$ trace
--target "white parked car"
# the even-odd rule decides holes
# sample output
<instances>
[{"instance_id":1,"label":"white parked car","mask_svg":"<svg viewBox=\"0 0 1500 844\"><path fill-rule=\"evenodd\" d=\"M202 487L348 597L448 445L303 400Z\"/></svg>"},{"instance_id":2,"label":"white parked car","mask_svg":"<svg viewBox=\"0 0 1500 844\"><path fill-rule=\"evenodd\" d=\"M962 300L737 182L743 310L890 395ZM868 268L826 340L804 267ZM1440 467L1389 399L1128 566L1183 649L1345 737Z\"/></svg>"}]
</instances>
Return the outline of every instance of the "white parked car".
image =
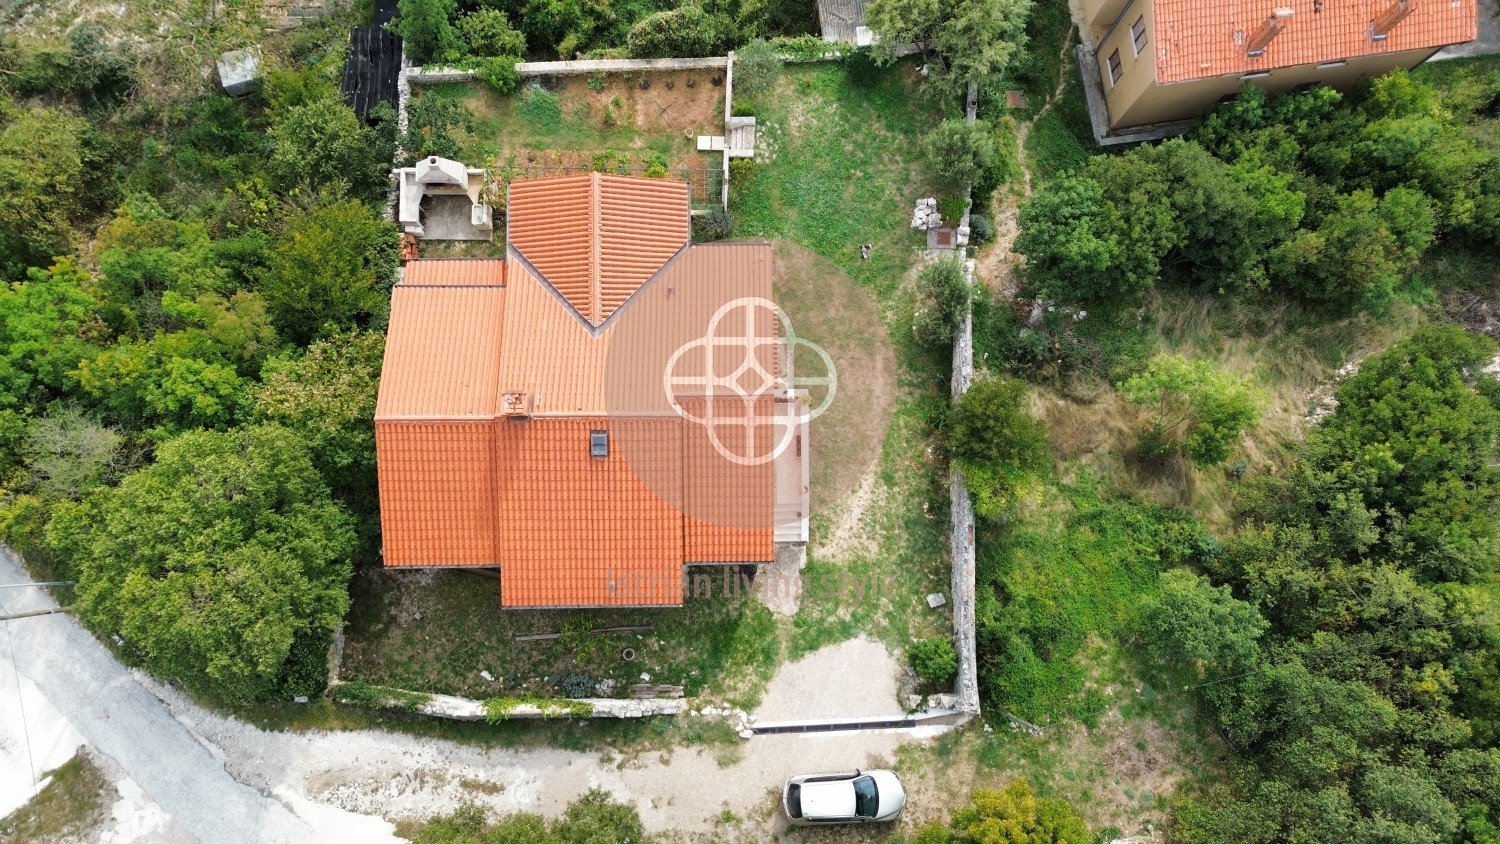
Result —
<instances>
[{"instance_id":1,"label":"white parked car","mask_svg":"<svg viewBox=\"0 0 1500 844\"><path fill-rule=\"evenodd\" d=\"M899 817L906 800L905 790L895 773L887 770L855 771L848 772L795 775L789 778L783 789L783 806L791 825L803 826L892 821Z\"/></svg>"}]
</instances>

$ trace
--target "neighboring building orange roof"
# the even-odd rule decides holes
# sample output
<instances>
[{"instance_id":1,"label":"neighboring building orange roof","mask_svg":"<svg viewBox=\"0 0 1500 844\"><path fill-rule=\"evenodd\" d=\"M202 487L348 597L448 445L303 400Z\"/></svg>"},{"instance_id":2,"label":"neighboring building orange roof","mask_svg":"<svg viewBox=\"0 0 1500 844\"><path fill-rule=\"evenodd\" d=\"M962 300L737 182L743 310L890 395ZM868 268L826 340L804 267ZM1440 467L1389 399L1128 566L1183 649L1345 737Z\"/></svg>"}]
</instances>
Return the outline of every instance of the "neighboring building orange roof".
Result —
<instances>
[{"instance_id":1,"label":"neighboring building orange roof","mask_svg":"<svg viewBox=\"0 0 1500 844\"><path fill-rule=\"evenodd\" d=\"M1392 8L1393 0L1199 0L1154 0L1154 48L1156 52L1156 82L1169 83L1225 75L1241 75L1292 66L1340 61L1369 55L1438 48L1475 39L1477 32L1477 0L1410 0L1411 11L1392 27L1384 40L1372 39L1371 24ZM1294 12L1258 58L1248 56L1248 46L1263 25L1279 7Z\"/></svg>"},{"instance_id":2,"label":"neighboring building orange roof","mask_svg":"<svg viewBox=\"0 0 1500 844\"><path fill-rule=\"evenodd\" d=\"M593 326L601 325L689 240L689 187L686 182L587 173L561 177L512 182L507 205L509 243Z\"/></svg>"},{"instance_id":3,"label":"neighboring building orange roof","mask_svg":"<svg viewBox=\"0 0 1500 844\"><path fill-rule=\"evenodd\" d=\"M387 566L499 566L503 607L680 605L684 563L753 563L773 560L774 471L771 464L741 465L721 457L704 428L676 411L663 385L664 366L687 338L700 338L719 314L742 298L770 300L772 267L769 243L687 246L685 185L679 182L590 175L512 184L509 231L530 233L531 254L514 242L509 260L416 260L394 291L376 421L384 561ZM554 250L537 234L547 230L590 241L589 298L574 298L541 272L569 277L568 243ZM720 447L769 446L769 428L736 438L734 414L747 412L742 401L719 399ZM769 312L732 310L732 330L774 342L778 328ZM682 242L652 235L680 228L652 217L680 220ZM607 456L591 452L595 431L608 436ZM698 417L707 400L676 397ZM774 372L779 363L775 354L760 352L761 365ZM768 395L752 410L761 416L774 410ZM572 225L580 215L599 222L590 229Z\"/></svg>"}]
</instances>

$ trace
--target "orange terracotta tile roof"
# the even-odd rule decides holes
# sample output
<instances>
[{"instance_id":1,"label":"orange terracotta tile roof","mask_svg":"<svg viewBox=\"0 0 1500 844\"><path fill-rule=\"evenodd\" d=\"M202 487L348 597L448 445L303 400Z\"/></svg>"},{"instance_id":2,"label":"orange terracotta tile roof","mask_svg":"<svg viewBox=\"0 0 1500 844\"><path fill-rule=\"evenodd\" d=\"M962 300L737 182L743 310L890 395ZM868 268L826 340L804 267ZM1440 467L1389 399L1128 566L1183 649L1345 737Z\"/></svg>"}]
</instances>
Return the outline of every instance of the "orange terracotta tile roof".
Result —
<instances>
[{"instance_id":1,"label":"orange terracotta tile roof","mask_svg":"<svg viewBox=\"0 0 1500 844\"><path fill-rule=\"evenodd\" d=\"M514 181L508 189L508 241L593 327L602 324L656 271L689 242L689 188L683 181L588 174Z\"/></svg>"},{"instance_id":2,"label":"orange terracotta tile roof","mask_svg":"<svg viewBox=\"0 0 1500 844\"><path fill-rule=\"evenodd\" d=\"M1371 23L1391 8L1394 0L1321 0L1315 12L1315 0L1154 0L1154 46L1156 53L1156 81L1161 84L1225 75L1239 75L1299 65L1326 63L1373 55L1441 47L1473 40L1477 34L1477 0L1411 0L1412 11L1391 29L1384 41L1371 39ZM1277 7L1291 9L1294 13L1257 59L1247 56L1247 45Z\"/></svg>"},{"instance_id":3,"label":"orange terracotta tile roof","mask_svg":"<svg viewBox=\"0 0 1500 844\"><path fill-rule=\"evenodd\" d=\"M490 418L494 415L496 382L500 361L505 269L503 261L419 260L407 263L404 279L394 288L376 415L377 419L433 419Z\"/></svg>"},{"instance_id":4,"label":"orange terracotta tile roof","mask_svg":"<svg viewBox=\"0 0 1500 844\"><path fill-rule=\"evenodd\" d=\"M595 325L579 319L578 303L530 268L561 267L514 250L509 261L412 261L393 293L387 352L375 417L385 563L389 566L499 566L503 607L680 605L684 563L769 562L774 556L772 464L742 466L718 456L701 425L684 420L667 400L662 367L687 338L700 338L730 297L771 298L771 246L761 243L676 248L648 271L656 257L603 262L617 278L641 276L628 296L603 285L586 304L606 317ZM564 192L582 184L610 223L594 230L606 251L626 251L631 231L643 231L639 218L677 207L686 241L687 206L681 183L625 178L628 190L614 191L617 176L541 180ZM723 320L727 329L774 339L777 328L769 311ZM527 230L530 195L527 182L512 184L511 231ZM526 419L507 418L503 407L506 393L524 393L532 410ZM590 455L592 431L608 431L609 456ZM765 447L772 433L762 428L745 447ZM689 387L678 394L685 407L702 408ZM554 231L574 231L565 215L554 219ZM762 364L774 372L778 360L761 349ZM720 436L730 448L736 446L733 433ZM704 364L688 355L684 367Z\"/></svg>"}]
</instances>

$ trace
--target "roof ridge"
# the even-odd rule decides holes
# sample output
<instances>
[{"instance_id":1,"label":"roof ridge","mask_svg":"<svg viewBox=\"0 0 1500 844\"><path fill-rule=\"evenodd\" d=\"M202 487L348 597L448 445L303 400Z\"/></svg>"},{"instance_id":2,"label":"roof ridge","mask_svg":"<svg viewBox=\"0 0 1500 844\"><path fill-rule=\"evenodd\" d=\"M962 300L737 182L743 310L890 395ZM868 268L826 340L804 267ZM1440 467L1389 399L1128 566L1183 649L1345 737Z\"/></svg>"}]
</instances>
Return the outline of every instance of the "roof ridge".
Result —
<instances>
[{"instance_id":1,"label":"roof ridge","mask_svg":"<svg viewBox=\"0 0 1500 844\"><path fill-rule=\"evenodd\" d=\"M601 243L602 239L601 222L601 198L602 194L600 174L596 171L590 171L590 225L589 240L590 312L587 320L596 327L600 324L601 280Z\"/></svg>"}]
</instances>

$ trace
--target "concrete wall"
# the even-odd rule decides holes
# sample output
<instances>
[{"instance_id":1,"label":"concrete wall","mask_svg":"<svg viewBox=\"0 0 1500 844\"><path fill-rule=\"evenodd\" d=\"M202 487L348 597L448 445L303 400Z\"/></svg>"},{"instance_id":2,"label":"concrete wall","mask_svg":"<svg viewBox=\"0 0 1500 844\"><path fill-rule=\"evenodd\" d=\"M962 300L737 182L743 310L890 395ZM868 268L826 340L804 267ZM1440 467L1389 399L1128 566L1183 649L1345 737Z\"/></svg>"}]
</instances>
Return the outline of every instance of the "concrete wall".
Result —
<instances>
[{"instance_id":1,"label":"concrete wall","mask_svg":"<svg viewBox=\"0 0 1500 844\"><path fill-rule=\"evenodd\" d=\"M1320 84L1347 91L1363 76L1374 77L1394 69L1415 67L1437 51L1429 49L1417 50L1351 59L1339 66L1327 67L1304 65L1272 70L1269 75L1246 80L1236 74L1157 86L1144 71L1138 74L1148 82L1143 86L1127 72L1115 90L1109 90L1106 61L1119 35L1118 31L1099 50L1098 59L1106 93L1112 128L1136 126L1188 118L1211 106L1225 96L1237 93L1247 80L1273 93L1282 93L1302 85ZM1125 39L1122 59L1129 49L1128 25L1121 25ZM1141 67L1138 71L1151 70L1150 76L1154 77L1154 67ZM1148 60L1148 52L1142 52L1142 63ZM1148 0L1135 0L1143 5Z\"/></svg>"},{"instance_id":2,"label":"concrete wall","mask_svg":"<svg viewBox=\"0 0 1500 844\"><path fill-rule=\"evenodd\" d=\"M1086 30L1084 34L1092 41L1097 41L1102 35L1115 21L1129 4L1130 0L1083 0L1082 7Z\"/></svg>"},{"instance_id":3,"label":"concrete wall","mask_svg":"<svg viewBox=\"0 0 1500 844\"><path fill-rule=\"evenodd\" d=\"M1096 56L1100 75L1100 82L1111 118L1111 126L1130 125L1118 123L1117 119L1122 116L1155 85L1155 57L1153 0L1131 0L1123 8L1123 13L1112 29L1105 32L1098 44ZM1139 55L1135 51L1130 26L1143 17L1147 40ZM1119 50L1122 72L1118 82L1110 83L1108 59L1115 50Z\"/></svg>"}]
</instances>

